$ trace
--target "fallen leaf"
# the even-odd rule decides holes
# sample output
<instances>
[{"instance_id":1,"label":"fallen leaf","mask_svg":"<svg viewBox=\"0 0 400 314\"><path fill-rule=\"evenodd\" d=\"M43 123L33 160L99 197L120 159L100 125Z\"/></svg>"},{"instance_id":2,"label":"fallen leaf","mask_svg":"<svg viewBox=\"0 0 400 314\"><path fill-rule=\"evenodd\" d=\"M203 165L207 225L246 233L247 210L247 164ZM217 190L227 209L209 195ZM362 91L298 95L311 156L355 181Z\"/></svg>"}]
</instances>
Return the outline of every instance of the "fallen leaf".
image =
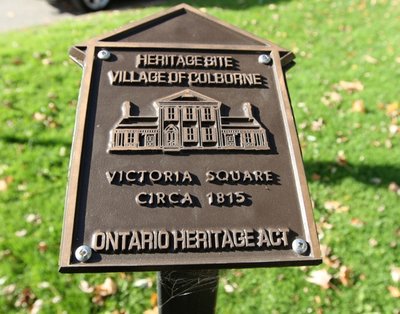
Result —
<instances>
[{"instance_id":1,"label":"fallen leaf","mask_svg":"<svg viewBox=\"0 0 400 314\"><path fill-rule=\"evenodd\" d=\"M11 63L14 65L18 65L16 66L21 65L23 64L23 60L21 58L17 57L13 59L12 58Z\"/></svg>"},{"instance_id":2,"label":"fallen leaf","mask_svg":"<svg viewBox=\"0 0 400 314\"><path fill-rule=\"evenodd\" d=\"M103 305L104 303L104 299L110 295L114 295L117 291L117 287L116 283L109 277L105 279L104 283L101 284L94 287L94 294L92 298L92 302L95 304L99 305Z\"/></svg>"},{"instance_id":3,"label":"fallen leaf","mask_svg":"<svg viewBox=\"0 0 400 314\"><path fill-rule=\"evenodd\" d=\"M153 292L150 297L150 303L152 307L156 307L158 302L158 294Z\"/></svg>"},{"instance_id":4,"label":"fallen leaf","mask_svg":"<svg viewBox=\"0 0 400 314\"><path fill-rule=\"evenodd\" d=\"M315 142L316 141L316 137L312 135L307 135L306 139L310 142Z\"/></svg>"},{"instance_id":5,"label":"fallen leaf","mask_svg":"<svg viewBox=\"0 0 400 314\"><path fill-rule=\"evenodd\" d=\"M320 245L321 255L324 257L326 257L330 255L332 251L332 250L329 246L322 244Z\"/></svg>"},{"instance_id":6,"label":"fallen leaf","mask_svg":"<svg viewBox=\"0 0 400 314\"><path fill-rule=\"evenodd\" d=\"M23 184L19 184L17 187L17 190L23 192L21 191L26 191L27 189L27 184L25 183L21 183Z\"/></svg>"},{"instance_id":7,"label":"fallen leaf","mask_svg":"<svg viewBox=\"0 0 400 314\"><path fill-rule=\"evenodd\" d=\"M95 287L95 294L97 294L103 297L114 295L117 291L117 286L115 282L110 278L109 277L105 279L104 283Z\"/></svg>"},{"instance_id":8,"label":"fallen leaf","mask_svg":"<svg viewBox=\"0 0 400 314\"><path fill-rule=\"evenodd\" d=\"M33 119L40 122L41 122L45 120L46 120L47 116L43 113L37 112L35 114L34 112Z\"/></svg>"},{"instance_id":9,"label":"fallen leaf","mask_svg":"<svg viewBox=\"0 0 400 314\"><path fill-rule=\"evenodd\" d=\"M42 222L40 215L31 213L26 216L26 222L30 223L39 224Z\"/></svg>"},{"instance_id":10,"label":"fallen leaf","mask_svg":"<svg viewBox=\"0 0 400 314\"><path fill-rule=\"evenodd\" d=\"M225 284L224 287L225 292L231 294L229 293L233 293L235 289L234 286L233 286L230 284Z\"/></svg>"},{"instance_id":11,"label":"fallen leaf","mask_svg":"<svg viewBox=\"0 0 400 314\"><path fill-rule=\"evenodd\" d=\"M334 91L333 92L329 92L325 93L321 99L321 102L325 105L329 107L340 104L342 100L342 96L338 93Z\"/></svg>"},{"instance_id":12,"label":"fallen leaf","mask_svg":"<svg viewBox=\"0 0 400 314\"><path fill-rule=\"evenodd\" d=\"M38 314L40 311L43 305L43 300L39 299L35 300L35 301L30 309L29 313L32 314Z\"/></svg>"},{"instance_id":13,"label":"fallen leaf","mask_svg":"<svg viewBox=\"0 0 400 314\"><path fill-rule=\"evenodd\" d=\"M311 283L318 285L324 289L329 289L330 285L330 282L332 278L332 274L331 276L325 269L320 269L322 270L317 270L313 271L310 273L310 277L307 277L306 280Z\"/></svg>"},{"instance_id":14,"label":"fallen leaf","mask_svg":"<svg viewBox=\"0 0 400 314\"><path fill-rule=\"evenodd\" d=\"M14 293L16 289L16 284L12 284L5 286L2 290L2 295L6 295L4 296L10 295Z\"/></svg>"},{"instance_id":15,"label":"fallen leaf","mask_svg":"<svg viewBox=\"0 0 400 314\"><path fill-rule=\"evenodd\" d=\"M321 217L318 223L317 224L317 228L318 226L321 230L325 229L330 230L333 228L333 225L328 222L325 217Z\"/></svg>"},{"instance_id":16,"label":"fallen leaf","mask_svg":"<svg viewBox=\"0 0 400 314\"><path fill-rule=\"evenodd\" d=\"M278 19L279 21L280 15L279 14L272 14L272 19L277 21Z\"/></svg>"},{"instance_id":17,"label":"fallen leaf","mask_svg":"<svg viewBox=\"0 0 400 314\"><path fill-rule=\"evenodd\" d=\"M363 59L368 63L372 64L376 64L378 61L377 59L369 55L364 55Z\"/></svg>"},{"instance_id":18,"label":"fallen leaf","mask_svg":"<svg viewBox=\"0 0 400 314\"><path fill-rule=\"evenodd\" d=\"M39 288L42 289L46 289L50 287L50 283L46 281L42 281L44 282L40 282L38 285Z\"/></svg>"},{"instance_id":19,"label":"fallen leaf","mask_svg":"<svg viewBox=\"0 0 400 314\"><path fill-rule=\"evenodd\" d=\"M159 307L154 307L153 309L149 309L144 311L143 314L157 314L159 313L158 308Z\"/></svg>"},{"instance_id":20,"label":"fallen leaf","mask_svg":"<svg viewBox=\"0 0 400 314\"><path fill-rule=\"evenodd\" d=\"M332 200L331 200L324 202L324 208L328 210L328 211L332 211L339 207L340 206L340 202Z\"/></svg>"},{"instance_id":21,"label":"fallen leaf","mask_svg":"<svg viewBox=\"0 0 400 314\"><path fill-rule=\"evenodd\" d=\"M340 90L344 90L350 93L361 91L365 88L364 87L363 84L359 81L341 81L335 86Z\"/></svg>"},{"instance_id":22,"label":"fallen leaf","mask_svg":"<svg viewBox=\"0 0 400 314\"><path fill-rule=\"evenodd\" d=\"M329 268L333 268L336 269L340 267L341 263L341 262L338 256L334 255L330 255L332 256L327 256L323 258L323 260L324 264L328 266Z\"/></svg>"},{"instance_id":23,"label":"fallen leaf","mask_svg":"<svg viewBox=\"0 0 400 314\"><path fill-rule=\"evenodd\" d=\"M232 270L232 272L234 276L239 278L243 276L244 275L243 271L239 270Z\"/></svg>"},{"instance_id":24,"label":"fallen leaf","mask_svg":"<svg viewBox=\"0 0 400 314\"><path fill-rule=\"evenodd\" d=\"M53 64L53 63L52 59L48 58L44 58L43 60L42 58L42 64L46 66L50 66L49 65Z\"/></svg>"},{"instance_id":25,"label":"fallen leaf","mask_svg":"<svg viewBox=\"0 0 400 314\"><path fill-rule=\"evenodd\" d=\"M7 180L1 179L0 180L0 191L2 192L7 190L8 189L8 185L6 181Z\"/></svg>"},{"instance_id":26,"label":"fallen leaf","mask_svg":"<svg viewBox=\"0 0 400 314\"><path fill-rule=\"evenodd\" d=\"M391 269L391 277L394 282L399 282L400 280L400 267L394 267L394 265Z\"/></svg>"},{"instance_id":27,"label":"fallen leaf","mask_svg":"<svg viewBox=\"0 0 400 314\"><path fill-rule=\"evenodd\" d=\"M6 177L1 179L0 180L0 192L6 191L8 189L8 185L13 181L13 177L9 176Z\"/></svg>"},{"instance_id":28,"label":"fallen leaf","mask_svg":"<svg viewBox=\"0 0 400 314\"><path fill-rule=\"evenodd\" d=\"M324 120L321 118L317 119L319 120L312 121L311 126L311 130L316 132L321 130L324 125Z\"/></svg>"},{"instance_id":29,"label":"fallen leaf","mask_svg":"<svg viewBox=\"0 0 400 314\"><path fill-rule=\"evenodd\" d=\"M81 281L80 282L79 287L82 292L87 293L92 293L94 291L94 287L90 286L90 285L87 281L83 280Z\"/></svg>"},{"instance_id":30,"label":"fallen leaf","mask_svg":"<svg viewBox=\"0 0 400 314\"><path fill-rule=\"evenodd\" d=\"M336 141L338 144L344 143L349 141L348 137L344 136L341 136L337 138Z\"/></svg>"},{"instance_id":31,"label":"fallen leaf","mask_svg":"<svg viewBox=\"0 0 400 314\"><path fill-rule=\"evenodd\" d=\"M338 152L336 159L337 163L341 166L343 166L347 165L347 159L345 154L342 150Z\"/></svg>"},{"instance_id":32,"label":"fallen leaf","mask_svg":"<svg viewBox=\"0 0 400 314\"><path fill-rule=\"evenodd\" d=\"M382 205L378 207L377 210L379 212L383 212L385 210L385 206L383 205Z\"/></svg>"},{"instance_id":33,"label":"fallen leaf","mask_svg":"<svg viewBox=\"0 0 400 314\"><path fill-rule=\"evenodd\" d=\"M393 192L399 195L400 195L400 186L395 182L391 182L388 187L389 191Z\"/></svg>"},{"instance_id":34,"label":"fallen leaf","mask_svg":"<svg viewBox=\"0 0 400 314\"><path fill-rule=\"evenodd\" d=\"M58 109L56 105L52 102L50 102L49 104L48 102L48 107L51 111L56 112Z\"/></svg>"},{"instance_id":35,"label":"fallen leaf","mask_svg":"<svg viewBox=\"0 0 400 314\"><path fill-rule=\"evenodd\" d=\"M390 117L395 117L399 115L400 107L400 106L398 102L394 102L386 105L386 114Z\"/></svg>"},{"instance_id":36,"label":"fallen leaf","mask_svg":"<svg viewBox=\"0 0 400 314\"><path fill-rule=\"evenodd\" d=\"M388 149L392 149L393 145L391 141L392 140L386 139L385 142L385 147Z\"/></svg>"},{"instance_id":37,"label":"fallen leaf","mask_svg":"<svg viewBox=\"0 0 400 314\"><path fill-rule=\"evenodd\" d=\"M66 155L67 150L66 147L62 146L59 151L59 156L61 157L65 157Z\"/></svg>"},{"instance_id":38,"label":"fallen leaf","mask_svg":"<svg viewBox=\"0 0 400 314\"><path fill-rule=\"evenodd\" d=\"M345 286L349 286L350 283L351 271L348 267L343 265L343 266L340 267L339 274L339 279L341 283Z\"/></svg>"},{"instance_id":39,"label":"fallen leaf","mask_svg":"<svg viewBox=\"0 0 400 314\"><path fill-rule=\"evenodd\" d=\"M307 122L303 122L299 124L299 128L302 129L303 129L307 128L308 124Z\"/></svg>"},{"instance_id":40,"label":"fallen leaf","mask_svg":"<svg viewBox=\"0 0 400 314\"><path fill-rule=\"evenodd\" d=\"M15 234L17 237L25 237L27 233L27 230L25 229L21 229L23 230L16 231Z\"/></svg>"},{"instance_id":41,"label":"fallen leaf","mask_svg":"<svg viewBox=\"0 0 400 314\"><path fill-rule=\"evenodd\" d=\"M392 286L387 287L388 291L389 289L390 295L394 298L400 298L400 289L398 287Z\"/></svg>"},{"instance_id":42,"label":"fallen leaf","mask_svg":"<svg viewBox=\"0 0 400 314\"><path fill-rule=\"evenodd\" d=\"M400 132L400 130L399 126L398 126L395 124L391 124L389 127L389 132L391 136L392 134L392 136L399 132Z\"/></svg>"},{"instance_id":43,"label":"fallen leaf","mask_svg":"<svg viewBox=\"0 0 400 314\"><path fill-rule=\"evenodd\" d=\"M46 242L42 241L40 242L39 242L38 246L38 250L40 253L44 253L48 250L48 246Z\"/></svg>"},{"instance_id":44,"label":"fallen leaf","mask_svg":"<svg viewBox=\"0 0 400 314\"><path fill-rule=\"evenodd\" d=\"M379 141L373 141L372 144L374 147L380 147L381 146L381 142Z\"/></svg>"},{"instance_id":45,"label":"fallen leaf","mask_svg":"<svg viewBox=\"0 0 400 314\"><path fill-rule=\"evenodd\" d=\"M18 296L18 297L14 305L18 308L21 307L27 308L33 304L36 298L36 297L33 293L30 288L26 288L21 291L21 292Z\"/></svg>"},{"instance_id":46,"label":"fallen leaf","mask_svg":"<svg viewBox=\"0 0 400 314\"><path fill-rule=\"evenodd\" d=\"M51 301L53 304L57 304L57 303L61 302L62 298L60 296L56 296L52 298Z\"/></svg>"},{"instance_id":47,"label":"fallen leaf","mask_svg":"<svg viewBox=\"0 0 400 314\"><path fill-rule=\"evenodd\" d=\"M321 179L321 175L317 174L318 173L313 173L311 177L312 180L315 181L319 181Z\"/></svg>"},{"instance_id":48,"label":"fallen leaf","mask_svg":"<svg viewBox=\"0 0 400 314\"><path fill-rule=\"evenodd\" d=\"M136 280L133 284L133 286L137 288L151 288L153 283L151 279L149 278L144 278Z\"/></svg>"},{"instance_id":49,"label":"fallen leaf","mask_svg":"<svg viewBox=\"0 0 400 314\"><path fill-rule=\"evenodd\" d=\"M364 222L361 220L357 218L352 218L351 221L351 225L355 227L358 227L359 228L364 226Z\"/></svg>"},{"instance_id":50,"label":"fallen leaf","mask_svg":"<svg viewBox=\"0 0 400 314\"><path fill-rule=\"evenodd\" d=\"M378 245L378 241L376 239L372 238L370 239L369 240L369 245L372 247L376 247Z\"/></svg>"},{"instance_id":51,"label":"fallen leaf","mask_svg":"<svg viewBox=\"0 0 400 314\"><path fill-rule=\"evenodd\" d=\"M332 200L328 201L327 200L324 204L325 209L329 210L327 211L332 211L340 213L347 212L349 211L349 206L342 205L340 202Z\"/></svg>"},{"instance_id":52,"label":"fallen leaf","mask_svg":"<svg viewBox=\"0 0 400 314\"><path fill-rule=\"evenodd\" d=\"M47 95L47 96L50 100L54 100L58 98L58 95L54 92L49 92Z\"/></svg>"},{"instance_id":53,"label":"fallen leaf","mask_svg":"<svg viewBox=\"0 0 400 314\"><path fill-rule=\"evenodd\" d=\"M351 111L357 113L364 113L366 112L365 105L363 100L357 100L353 102Z\"/></svg>"}]
</instances>

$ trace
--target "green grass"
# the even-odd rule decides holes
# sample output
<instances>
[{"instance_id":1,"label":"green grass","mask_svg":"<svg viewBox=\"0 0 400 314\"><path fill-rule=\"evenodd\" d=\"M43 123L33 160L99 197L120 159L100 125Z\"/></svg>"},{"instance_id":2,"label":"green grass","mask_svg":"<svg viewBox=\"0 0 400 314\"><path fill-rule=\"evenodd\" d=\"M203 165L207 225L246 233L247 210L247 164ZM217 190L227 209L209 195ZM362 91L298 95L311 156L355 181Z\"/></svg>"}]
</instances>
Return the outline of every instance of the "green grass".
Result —
<instances>
[{"instance_id":1,"label":"green grass","mask_svg":"<svg viewBox=\"0 0 400 314\"><path fill-rule=\"evenodd\" d=\"M192 1L196 6L206 8L208 13L296 52L298 64L288 72L288 82L302 146L310 190L315 203L315 216L320 229L321 243L331 249L329 257L321 266L310 268L283 268L235 270L222 270L218 298L218 313L399 313L399 300L390 294L388 287L400 288L399 282L394 282L390 273L393 266L400 267L399 253L400 233L400 196L388 188L393 181L400 185L400 135L389 133L389 125L399 125L398 111L390 118L386 106L400 102L400 31L400 1L373 1L252 1L233 1ZM87 39L148 15L176 3L170 1L162 5L117 13L107 12L43 27L2 34L0 54L0 178L3 187L0 193L0 313L27 313L35 300L43 300L42 313L111 313L115 310L141 313L151 307L151 296L156 290L155 284L151 288L137 288L132 284L139 278L149 278L155 282L155 273L62 275L57 272L58 253L63 213L63 207L71 141L82 69L68 60L67 48ZM94 285L102 284L107 276L113 278L118 285L118 292L104 300L104 304L95 304L92 299L94 294L81 292L79 285L83 279ZM320 101L325 94L336 91L339 81L361 81L364 90L352 93L342 90L338 91L342 98L338 104L327 106ZM307 281L311 272L318 269L326 269L333 277L328 290ZM324 204L334 199L350 209L346 212L327 210ZM339 276L340 265L352 269L348 285L344 285ZM365 113L352 112L352 103L361 99L365 105ZM324 122L321 130L312 130L312 122L321 118ZM337 162L338 151L343 151L346 157L346 165ZM40 215L40 222L27 222L28 214ZM224 291L226 283L236 287L231 294ZM43 241L48 248L41 251L37 246ZM26 230L26 235L18 237L20 230ZM336 258L336 266L328 263Z\"/></svg>"}]
</instances>

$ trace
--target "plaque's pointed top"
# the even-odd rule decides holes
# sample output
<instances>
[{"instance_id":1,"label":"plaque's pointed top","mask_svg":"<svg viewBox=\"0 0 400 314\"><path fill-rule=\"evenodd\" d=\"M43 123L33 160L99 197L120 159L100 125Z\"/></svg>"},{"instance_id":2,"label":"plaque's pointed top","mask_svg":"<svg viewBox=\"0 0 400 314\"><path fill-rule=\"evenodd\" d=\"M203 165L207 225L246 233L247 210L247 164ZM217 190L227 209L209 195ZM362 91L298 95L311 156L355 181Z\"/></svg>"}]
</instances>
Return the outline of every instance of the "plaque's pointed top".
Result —
<instances>
[{"instance_id":1,"label":"plaque's pointed top","mask_svg":"<svg viewBox=\"0 0 400 314\"><path fill-rule=\"evenodd\" d=\"M140 45L157 46L167 48L172 45L178 48L192 47L191 45L203 46L210 49L217 47L231 49L237 47L250 50L267 48L273 50L278 50L282 58L282 64L285 65L293 60L293 54L287 50L276 45L269 41L265 40L206 14L201 11L186 4L180 4L167 10L136 22L127 25L112 32L93 38L86 42L72 47L70 52L71 58L82 66L85 55L86 47L90 45L103 44L107 43L114 44L118 43L122 46L134 43Z\"/></svg>"},{"instance_id":2,"label":"plaque's pointed top","mask_svg":"<svg viewBox=\"0 0 400 314\"><path fill-rule=\"evenodd\" d=\"M169 102L186 101L190 100L200 102L217 102L216 100L198 92L194 91L190 89L187 89L183 90L168 96L160 98L161 99L156 100L156 102L164 102L162 103Z\"/></svg>"}]
</instances>

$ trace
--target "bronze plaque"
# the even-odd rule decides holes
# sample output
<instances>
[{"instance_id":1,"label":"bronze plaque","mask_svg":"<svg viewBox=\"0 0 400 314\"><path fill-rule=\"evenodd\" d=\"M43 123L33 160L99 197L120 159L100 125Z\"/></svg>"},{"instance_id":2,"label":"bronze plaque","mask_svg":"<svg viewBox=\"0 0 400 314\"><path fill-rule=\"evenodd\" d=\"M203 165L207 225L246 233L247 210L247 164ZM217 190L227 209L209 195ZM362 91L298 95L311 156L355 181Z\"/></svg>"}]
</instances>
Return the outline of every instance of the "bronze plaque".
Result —
<instances>
[{"instance_id":1,"label":"bronze plaque","mask_svg":"<svg viewBox=\"0 0 400 314\"><path fill-rule=\"evenodd\" d=\"M220 22L186 5L180 5L163 13L71 49L71 57L84 68L74 139L60 258L60 272L77 272L156 270L186 268L222 268L316 264L320 262L320 252L295 127L283 72L293 62L293 54L275 45Z\"/></svg>"}]
</instances>

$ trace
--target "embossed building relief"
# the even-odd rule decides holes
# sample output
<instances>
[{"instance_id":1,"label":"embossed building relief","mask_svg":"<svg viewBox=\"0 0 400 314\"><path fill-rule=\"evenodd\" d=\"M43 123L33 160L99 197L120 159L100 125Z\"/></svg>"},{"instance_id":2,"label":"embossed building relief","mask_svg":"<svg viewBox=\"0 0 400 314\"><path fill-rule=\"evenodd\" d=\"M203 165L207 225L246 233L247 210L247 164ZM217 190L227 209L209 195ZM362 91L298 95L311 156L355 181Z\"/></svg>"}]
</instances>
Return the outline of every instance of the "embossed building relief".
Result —
<instances>
[{"instance_id":1,"label":"embossed building relief","mask_svg":"<svg viewBox=\"0 0 400 314\"><path fill-rule=\"evenodd\" d=\"M71 48L70 57L84 69L72 149L60 257L60 272L87 272L211 268L262 267L317 264L321 262L320 252L298 140L285 80L285 71L293 65L294 56L290 51L213 18L187 5L182 4L161 13Z\"/></svg>"},{"instance_id":2,"label":"embossed building relief","mask_svg":"<svg viewBox=\"0 0 400 314\"><path fill-rule=\"evenodd\" d=\"M188 89L170 96L156 100L153 105L157 114L153 116L135 116L130 114L132 105L128 100L122 104L122 117L111 131L109 147L109 152L126 151L156 150L169 151L194 150L268 150L269 146L266 131L254 117L252 111L252 105L247 102L242 104L243 116L221 116L221 102Z\"/></svg>"}]
</instances>

